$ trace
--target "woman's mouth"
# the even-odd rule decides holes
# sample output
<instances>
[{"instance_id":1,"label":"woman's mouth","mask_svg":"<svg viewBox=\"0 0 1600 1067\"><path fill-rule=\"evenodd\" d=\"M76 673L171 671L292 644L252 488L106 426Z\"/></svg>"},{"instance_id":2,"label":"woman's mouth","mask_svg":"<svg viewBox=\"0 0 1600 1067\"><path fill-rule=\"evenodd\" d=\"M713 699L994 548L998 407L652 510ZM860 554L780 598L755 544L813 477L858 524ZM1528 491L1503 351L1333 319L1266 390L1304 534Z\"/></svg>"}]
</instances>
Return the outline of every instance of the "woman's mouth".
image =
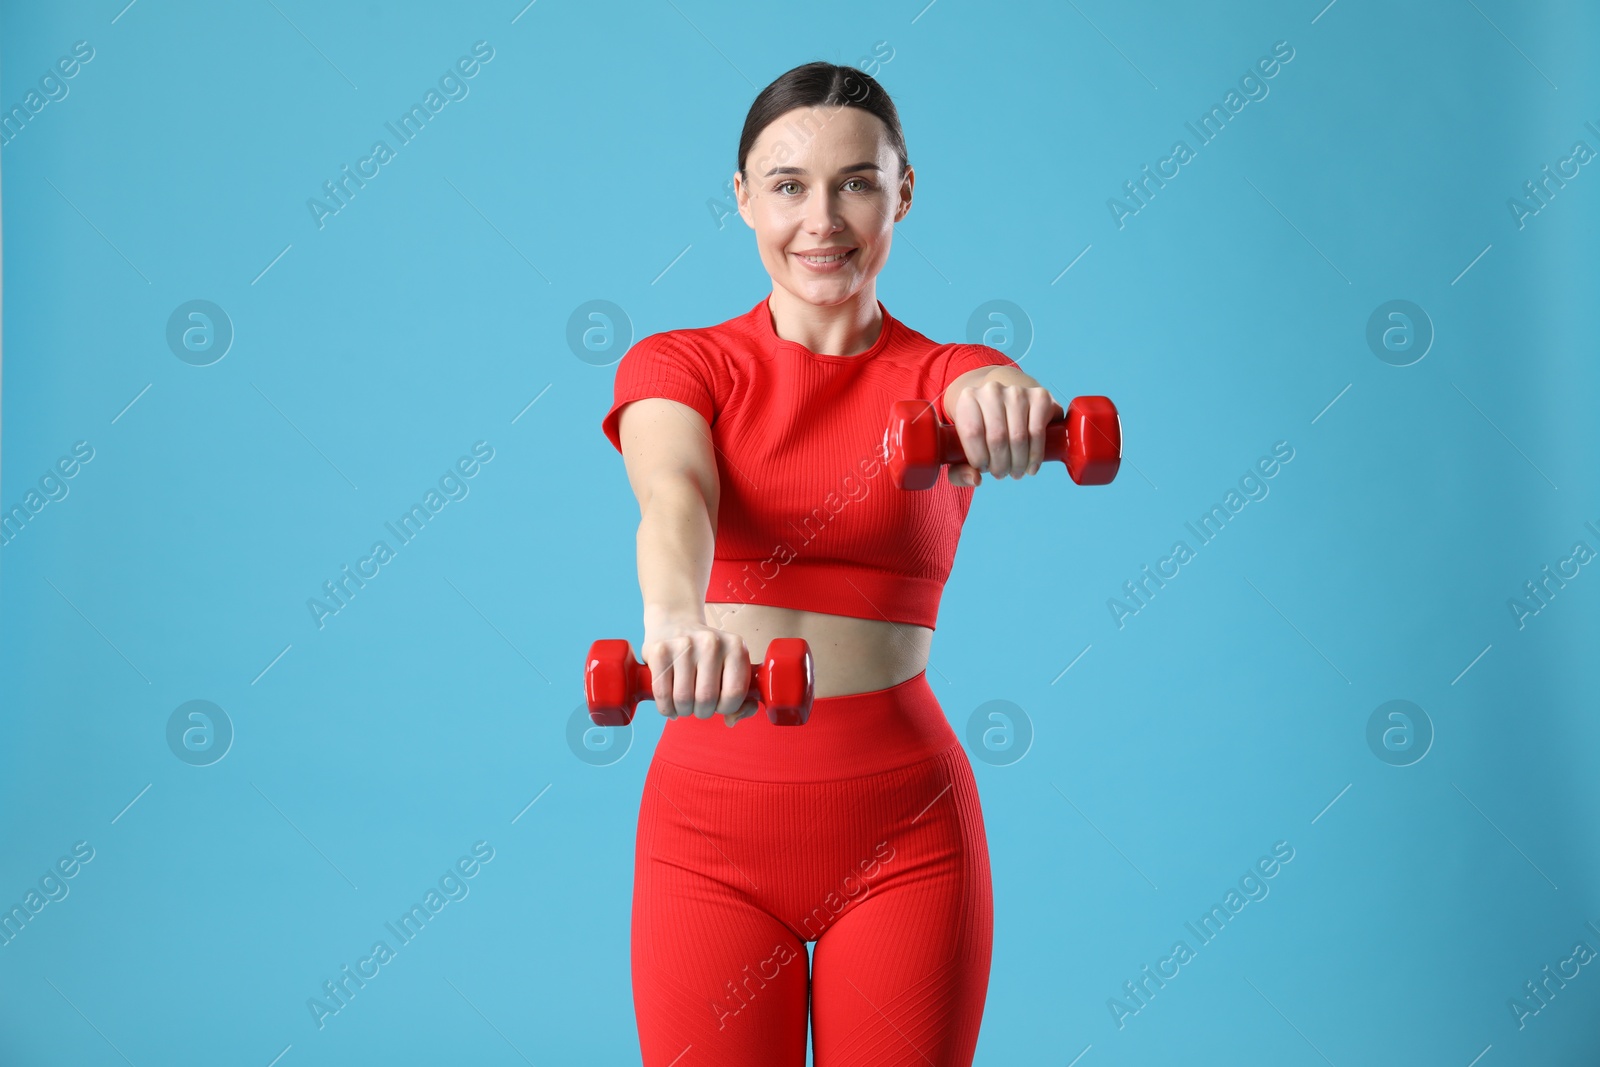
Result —
<instances>
[{"instance_id":1,"label":"woman's mouth","mask_svg":"<svg viewBox=\"0 0 1600 1067\"><path fill-rule=\"evenodd\" d=\"M840 269L855 252L855 247L835 252L794 253L795 257L811 271L822 273L829 273Z\"/></svg>"}]
</instances>

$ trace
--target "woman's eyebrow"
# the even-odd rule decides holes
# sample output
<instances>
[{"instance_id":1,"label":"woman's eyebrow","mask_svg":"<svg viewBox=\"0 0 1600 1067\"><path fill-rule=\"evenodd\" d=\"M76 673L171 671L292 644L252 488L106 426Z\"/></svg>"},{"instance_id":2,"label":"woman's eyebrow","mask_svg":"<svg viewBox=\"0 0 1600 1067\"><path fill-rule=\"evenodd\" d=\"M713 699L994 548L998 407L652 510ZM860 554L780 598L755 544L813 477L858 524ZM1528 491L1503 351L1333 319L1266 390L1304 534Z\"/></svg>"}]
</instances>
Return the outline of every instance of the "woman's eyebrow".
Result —
<instances>
[{"instance_id":1,"label":"woman's eyebrow","mask_svg":"<svg viewBox=\"0 0 1600 1067\"><path fill-rule=\"evenodd\" d=\"M841 174L864 170L881 171L881 167L876 163L871 161L865 161L839 168L838 174ZM777 167L768 171L765 176L771 176L781 174L808 175L806 169L794 167Z\"/></svg>"}]
</instances>

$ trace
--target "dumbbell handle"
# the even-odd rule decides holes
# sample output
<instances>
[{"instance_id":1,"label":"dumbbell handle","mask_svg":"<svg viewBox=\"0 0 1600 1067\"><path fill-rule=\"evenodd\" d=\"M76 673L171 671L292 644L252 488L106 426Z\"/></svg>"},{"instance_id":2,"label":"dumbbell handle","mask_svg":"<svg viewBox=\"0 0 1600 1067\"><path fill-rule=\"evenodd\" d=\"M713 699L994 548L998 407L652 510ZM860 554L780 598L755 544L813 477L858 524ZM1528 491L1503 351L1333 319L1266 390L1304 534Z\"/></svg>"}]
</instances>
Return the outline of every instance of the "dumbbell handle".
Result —
<instances>
[{"instance_id":1,"label":"dumbbell handle","mask_svg":"<svg viewBox=\"0 0 1600 1067\"><path fill-rule=\"evenodd\" d=\"M638 702L653 699L653 676L649 666L638 661L627 641L620 639L601 639L591 645L585 667L585 692L592 720L600 725L629 725ZM814 695L814 666L808 644L801 638L781 637L770 640L763 661L751 664L751 676L745 697L755 696L774 725L803 725L808 719Z\"/></svg>"}]
</instances>

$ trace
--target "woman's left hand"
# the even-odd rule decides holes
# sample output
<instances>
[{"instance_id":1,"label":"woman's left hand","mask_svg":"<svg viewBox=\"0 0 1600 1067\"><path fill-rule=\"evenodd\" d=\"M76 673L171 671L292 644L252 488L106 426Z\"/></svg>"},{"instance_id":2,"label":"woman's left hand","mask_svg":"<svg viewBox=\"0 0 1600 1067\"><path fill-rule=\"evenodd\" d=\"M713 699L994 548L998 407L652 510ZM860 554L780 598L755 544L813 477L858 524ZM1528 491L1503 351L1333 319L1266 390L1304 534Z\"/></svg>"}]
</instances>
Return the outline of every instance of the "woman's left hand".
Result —
<instances>
[{"instance_id":1,"label":"woman's left hand","mask_svg":"<svg viewBox=\"0 0 1600 1067\"><path fill-rule=\"evenodd\" d=\"M1045 426L1064 415L1064 410L1044 386L1022 386L991 379L960 390L950 413L969 462L949 464L949 483L960 486L979 486L984 470L998 477L1019 478L1037 473L1045 458Z\"/></svg>"}]
</instances>

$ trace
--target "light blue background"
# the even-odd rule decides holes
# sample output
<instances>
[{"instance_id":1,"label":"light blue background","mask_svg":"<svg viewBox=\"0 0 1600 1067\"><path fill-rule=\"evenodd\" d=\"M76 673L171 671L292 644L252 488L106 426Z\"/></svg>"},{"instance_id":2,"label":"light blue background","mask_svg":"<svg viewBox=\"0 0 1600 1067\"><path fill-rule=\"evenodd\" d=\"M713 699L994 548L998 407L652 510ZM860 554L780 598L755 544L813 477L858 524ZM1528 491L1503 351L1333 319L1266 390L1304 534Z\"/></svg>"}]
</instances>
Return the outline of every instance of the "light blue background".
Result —
<instances>
[{"instance_id":1,"label":"light blue background","mask_svg":"<svg viewBox=\"0 0 1600 1067\"><path fill-rule=\"evenodd\" d=\"M1600 123L1595 7L1480 0L1206 4L744 3L184 4L103 3L6 4L0 17L0 105L9 110L80 39L96 54L3 150L5 322L0 504L9 511L79 439L95 456L0 554L4 830L0 904L18 903L57 858L87 840L96 855L0 954L0 1060L7 1064L638 1063L627 957L633 825L659 718L641 714L625 758L595 767L568 746L584 650L598 636L640 637L632 494L600 426L615 369L580 360L565 340L573 310L599 298L624 308L634 336L729 319L770 291L746 227L715 219L745 111L758 88L796 63L893 55L877 72L900 108L919 183L878 294L897 317L938 340L964 340L972 310L997 298L1022 307L1035 336L1022 365L1062 396L1103 392L1121 408L1127 461L1113 486L1080 490L1060 470L980 488L944 601L928 676L958 733L985 701L1015 701L1036 735L1022 760L996 767L973 754L992 849L997 939L978 1063L1573 1064L1600 1056L1600 973L1589 965L1520 1030L1507 1003L1584 941L1600 950L1596 765L1600 570L1590 564L1520 630L1506 602L1600 526L1596 353L1600 169L1590 164L1519 230L1506 202ZM496 851L456 900L319 1031L305 1005L479 840ZM1119 230L1105 204L1282 39L1296 54L1214 142ZM1121 630L1106 605L1280 440L1294 461ZM479 440L495 458L320 630L305 605ZM305 206L480 39L494 59L322 229ZM1107 1005L1280 840L1295 859L1121 1029ZM221 305L237 333L224 359L203 368L178 360L164 338L174 308L197 298ZM1367 318L1392 298L1420 304L1437 333L1420 363L1391 367L1366 346ZM1392 767L1367 746L1367 720L1393 698L1422 707L1437 734L1421 762ZM223 707L236 735L219 763L187 766L165 739L173 709L199 698Z\"/></svg>"}]
</instances>

